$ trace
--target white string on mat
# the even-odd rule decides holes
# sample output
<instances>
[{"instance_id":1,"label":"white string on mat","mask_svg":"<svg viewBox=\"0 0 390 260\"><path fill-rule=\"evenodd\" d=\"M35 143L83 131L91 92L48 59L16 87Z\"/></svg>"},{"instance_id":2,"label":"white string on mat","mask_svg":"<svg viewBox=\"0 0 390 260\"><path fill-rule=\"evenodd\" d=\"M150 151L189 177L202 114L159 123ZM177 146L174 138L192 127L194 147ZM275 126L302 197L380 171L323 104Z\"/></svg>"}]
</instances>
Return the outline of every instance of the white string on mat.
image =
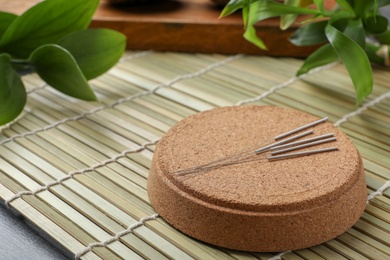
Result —
<instances>
[{"instance_id":1,"label":"white string on mat","mask_svg":"<svg viewBox=\"0 0 390 260\"><path fill-rule=\"evenodd\" d=\"M168 87L179 81L200 76L216 68L241 57L244 55L236 55L215 63L194 73L184 75L176 77L168 83L159 85L152 89L152 90L139 93L126 98L121 99L109 105L98 108L75 117L66 119L59 121L54 124L45 127L40 130L37 130L14 136L8 139L1 141L0 144L1 145L14 140L19 137L23 137L53 128L66 122L80 119L88 115L107 108L113 107L119 104L141 96L155 93L158 90L164 87ZM79 174L83 174L86 172L93 171L100 167L103 167L109 163L116 162L118 159L123 157L130 153L139 152L147 148L145 146L156 144L158 140L149 142L134 150L127 150L111 158L87 168L70 172L65 176L44 186L32 191L21 191L5 201L5 203L8 207L12 201L25 195L34 195L42 191L47 190L51 187L60 184L64 181L73 178L74 175ZM155 214L142 219L122 232L118 233L110 239L102 242L98 242L90 244L83 250L76 254L76 259L79 259L81 256L90 251L97 246L105 246L119 239L124 235L132 232L136 228L143 225L145 221L156 219L159 214Z\"/></svg>"},{"instance_id":2,"label":"white string on mat","mask_svg":"<svg viewBox=\"0 0 390 260\"><path fill-rule=\"evenodd\" d=\"M299 80L301 80L312 74L322 71L326 70L338 64L338 62L336 62L330 64L315 68L304 74L290 78L290 79L280 84L274 86L267 91L253 98L246 99L238 102L235 104L238 106L261 100L272 94L276 91L291 85L292 84Z\"/></svg>"},{"instance_id":3,"label":"white string on mat","mask_svg":"<svg viewBox=\"0 0 390 260\"><path fill-rule=\"evenodd\" d=\"M158 218L159 216L158 214L154 214L141 220L141 221L131 226L127 229L123 231L118 233L114 236L106 241L93 243L90 244L85 248L74 256L76 257L74 258L78 259L83 255L91 251L94 247L101 246L106 246L111 243L116 241L125 234L131 233L134 229L143 225L145 221L154 220ZM207 72L209 69L205 68L205 69L198 71L197 73L189 74L188 75L187 79L197 75L200 75ZM184 78L179 76L174 79L170 82L171 85ZM161 87L159 86L154 89L153 89L151 93L153 93ZM233 60L242 56L240 55L237 56L233 56ZM217 64L215 64L211 69L217 66ZM290 83L289 84L295 82L295 80Z\"/></svg>"},{"instance_id":4,"label":"white string on mat","mask_svg":"<svg viewBox=\"0 0 390 260\"><path fill-rule=\"evenodd\" d=\"M154 145L160 140L158 138L157 140L151 141L143 144L137 148L128 149L110 158L99 163L93 165L89 167L82 169L75 170L70 172L61 178L58 179L36 189L31 191L27 190L21 191L17 193L5 201L5 206L9 207L11 202L25 195L35 195L40 192L47 190L51 187L60 184L65 181L72 178L76 175L81 174L88 172L94 171L99 168L106 166L108 164L116 162L118 159L126 157L128 154L140 152L144 150L149 146Z\"/></svg>"},{"instance_id":5,"label":"white string on mat","mask_svg":"<svg viewBox=\"0 0 390 260\"><path fill-rule=\"evenodd\" d=\"M165 84L159 85L149 91L142 92L119 100L111 104L94 109L72 118L68 118L57 122L40 129L11 137L0 142L0 146L17 138L35 134L39 132L45 131L67 122L81 119L90 114L92 114L105 109L110 108L127 101L146 95L155 93L158 90L164 87L168 87L181 80L193 78L201 75L217 67L236 59L242 57L242 55L237 55L213 64L197 72L176 77L176 78ZM93 249L94 247L105 246L113 242L117 241L123 236L132 232L136 228L142 226L147 221L158 219L158 214L153 214L153 215L143 218L138 222L130 226L125 230L121 231L111 238L105 241L92 243L75 255L76 259L77 259ZM327 69L335 65L331 64L311 71L298 77L294 77L283 83L275 86L261 95L254 98L241 101L236 104L240 105L260 100L264 98L278 90L288 86L300 79L302 79L310 74ZM131 153L132 151L128 150L109 159L102 162L81 170L71 172L62 178L54 182L49 187L43 186L47 189L50 187L61 183L67 179L71 178L76 174L82 174L89 171L93 171L99 167L103 167L108 163L114 162L125 156L124 153ZM363 106L366 110L370 106L375 105L390 95L388 92L385 96L379 97ZM350 113L346 115L336 123L340 121L339 125L346 121L349 118L360 114L363 110L358 109L357 111ZM380 194L390 186L390 179L383 186L373 193L373 197ZM147 145L155 144L158 140L145 144L133 151L133 152L139 152L145 149ZM271 258L272 259L280 259L282 255L283 255L291 251L283 252ZM149 53L142 54L138 52L139 58ZM6 204L8 204L16 198L10 198L13 199ZM37 191L34 195L41 191ZM341 120L345 120L342 123Z\"/></svg>"},{"instance_id":6,"label":"white string on mat","mask_svg":"<svg viewBox=\"0 0 390 260\"><path fill-rule=\"evenodd\" d=\"M147 91L140 92L136 94L123 98L119 99L113 103L98 107L73 117L65 118L61 120L48 125L42 128L39 128L35 130L26 132L21 134L17 134L9 138L0 141L0 145L4 145L6 143L14 141L15 139L37 134L57 127L68 122L72 121L76 121L84 118L89 115L91 115L106 109L112 108L118 105L146 95L154 94L160 89L170 87L174 84L180 81L193 78L198 77L214 69L244 56L240 54L228 58L218 62L212 64L196 72L182 75L176 77L172 80L166 83L160 84L156 86L152 89Z\"/></svg>"},{"instance_id":7,"label":"white string on mat","mask_svg":"<svg viewBox=\"0 0 390 260\"><path fill-rule=\"evenodd\" d=\"M367 202L368 204L370 200L377 196L383 195L383 193L386 189L390 188L390 179L388 180L380 187L375 191L370 193L367 197Z\"/></svg>"},{"instance_id":8,"label":"white string on mat","mask_svg":"<svg viewBox=\"0 0 390 260\"><path fill-rule=\"evenodd\" d=\"M72 121L80 119L88 115L107 108L113 107L119 104L141 96L155 93L159 89L170 86L179 81L186 79L194 78L202 75L216 68L234 60L241 58L244 55L236 55L212 64L196 72L176 77L168 83L162 84L157 86L152 90L137 94L117 101L111 104L85 113L75 117L62 120L38 130L33 131L14 136L8 139L1 141L0 144L1 145L14 140L19 137L23 137L47 130L55 127L68 121ZM139 152L146 148L147 145L157 144L158 140L152 141L154 142L147 143L135 150L128 150L107 160L84 169L72 171L65 176L44 186L32 191L22 191L16 194L12 197L6 200L6 205L9 206L12 201L24 195L34 195L42 191L46 190L55 185L61 184L62 182L71 178L77 174L83 174L86 172L92 171L109 163L114 162L120 158L132 152ZM112 239L102 242L92 243L76 255L77 258L92 250L93 247L100 246L104 246L117 240L122 236L131 232L136 228L143 225L145 221L156 219L159 214L154 214L154 215L141 219L141 221L131 226L126 230L116 234Z\"/></svg>"},{"instance_id":9,"label":"white string on mat","mask_svg":"<svg viewBox=\"0 0 390 260\"><path fill-rule=\"evenodd\" d=\"M24 137L48 130L47 129L47 127L41 129L41 131L36 130L34 131L30 131L23 134L19 134L9 138L0 141L0 145L2 145L6 143L11 142L18 138ZM119 62L123 62L132 60L140 58L150 54L154 52L152 51L142 51L144 52L140 52L133 54L131 54L125 57L121 58ZM48 85L45 81L43 84L35 88L30 89L25 93L29 94L45 88L50 85ZM20 116L16 118L10 122L5 125L1 126L0 127L0 132L4 129L8 128L15 122L17 122L22 115L18 115ZM59 125L64 123L62 119L61 121L58 122L53 124L50 128L53 128L58 126ZM68 120L70 121L74 121L79 119L75 118L74 120ZM25 111L29 112L25 107L24 110Z\"/></svg>"},{"instance_id":10,"label":"white string on mat","mask_svg":"<svg viewBox=\"0 0 390 260\"><path fill-rule=\"evenodd\" d=\"M282 252L272 257L268 258L268 260L278 260L282 259L281 257L286 254L292 252L290 251L284 251L286 252Z\"/></svg>"},{"instance_id":11,"label":"white string on mat","mask_svg":"<svg viewBox=\"0 0 390 260\"><path fill-rule=\"evenodd\" d=\"M48 85L47 83L44 83L39 86L31 89L25 92L28 94L30 94L36 91L46 88Z\"/></svg>"},{"instance_id":12,"label":"white string on mat","mask_svg":"<svg viewBox=\"0 0 390 260\"><path fill-rule=\"evenodd\" d=\"M152 51L143 51L145 52L141 52L129 55L125 57L121 58L119 62L122 62L132 60L138 58L143 57L152 53L154 52ZM49 86L47 83L43 83L43 84L37 87L31 89L27 91L26 92L27 95L32 93L43 89ZM1 126L0 127L0 131L7 128L15 122L17 122L22 115L19 115L19 116L10 122L5 125ZM7 142L1 143L0 141L0 145L1 145ZM24 108L24 111L26 111L26 108ZM19 137L23 137L25 136L21 136ZM27 111L28 113L30 112L28 111Z\"/></svg>"},{"instance_id":13,"label":"white string on mat","mask_svg":"<svg viewBox=\"0 0 390 260\"><path fill-rule=\"evenodd\" d=\"M141 52L129 55L125 57L121 58L119 62L129 61L130 60L136 59L150 54L154 52L152 51L143 51L145 52ZM49 86L47 83L43 83L42 85L31 89L26 92L28 94L30 94L39 90L41 90ZM0 131L2 131L2 130L10 127L13 123L18 121L23 115L22 114L10 122L5 125L1 126L0 127ZM8 141L4 141L0 142L0 145L14 140L17 138L24 137L33 134L26 134L28 135L16 136L17 137ZM26 111L26 108L24 108L24 111ZM26 133L30 133L32 132L28 132ZM30 112L28 111L27 111L28 113ZM41 130L44 131L46 130Z\"/></svg>"},{"instance_id":14,"label":"white string on mat","mask_svg":"<svg viewBox=\"0 0 390 260\"><path fill-rule=\"evenodd\" d=\"M364 104L359 108L356 110L345 115L336 122L333 124L337 127L341 125L341 124L345 122L350 118L356 116L360 114L364 111L373 106L379 103L385 99L388 98L390 98L390 91L379 96L371 101Z\"/></svg>"},{"instance_id":15,"label":"white string on mat","mask_svg":"<svg viewBox=\"0 0 390 260\"><path fill-rule=\"evenodd\" d=\"M261 100L271 94L277 90L285 87L293 83L297 80L296 77L294 77L283 84L274 86L270 90L259 96L254 99L246 100L237 103L237 105L240 105L255 101ZM364 107L369 108L367 107L372 106L376 104L385 98L381 96L365 105ZM287 252L282 252L269 259L273 260L280 259L284 254L286 254L292 251L285 251ZM90 251L91 251L95 244L91 244L85 248L82 252L82 254L84 254ZM344 116L343 119L347 120L349 118L353 116L357 115L363 111L363 110L356 114L354 113L350 113ZM380 188L384 188L382 192L388 187L384 185ZM149 216L153 218L158 216L157 214ZM334 64L333 64L326 67L327 68L334 66ZM79 252L76 256L81 256ZM316 71L312 71L313 74ZM317 70L320 71L322 70Z\"/></svg>"},{"instance_id":16,"label":"white string on mat","mask_svg":"<svg viewBox=\"0 0 390 260\"><path fill-rule=\"evenodd\" d=\"M75 259L80 259L82 256L91 251L96 247L105 247L110 244L117 241L122 237L133 232L133 230L139 227L144 225L146 221L156 220L159 216L158 214L154 214L140 219L140 221L135 223L131 225L126 229L120 232L115 234L115 235L104 241L91 243L86 247L82 250L75 254Z\"/></svg>"},{"instance_id":17,"label":"white string on mat","mask_svg":"<svg viewBox=\"0 0 390 260\"><path fill-rule=\"evenodd\" d=\"M356 110L345 115L333 124L337 127L346 122L350 118L356 116L360 114L370 107L371 107L379 103L385 99L390 97L390 91L379 96L371 101L364 104L359 108ZM367 197L366 205L367 204L369 204L370 200L371 200L377 196L381 196L386 189L390 188L390 179L389 179L380 187L375 191L371 192ZM273 257L269 258L269 260L274 260L281 259L281 256L290 252L292 251L285 251L287 252L282 252L277 255Z\"/></svg>"},{"instance_id":18,"label":"white string on mat","mask_svg":"<svg viewBox=\"0 0 390 260\"><path fill-rule=\"evenodd\" d=\"M247 99L236 103L237 106L257 101L263 99L278 90L286 87L292 84L298 80L307 77L308 75L328 69L338 64L338 62L330 64L312 70L305 74L300 75L299 77L295 77L291 78L282 84L276 85L269 90L254 98ZM369 108L381 102L385 99L390 98L390 91L389 91L366 103L356 110L345 115L333 124L337 127L344 123L350 118L357 116ZM387 181L382 187L389 188L389 185L386 185ZM373 191L374 196L367 201L375 197L377 193ZM384 190L382 191L377 194L382 194Z\"/></svg>"},{"instance_id":19,"label":"white string on mat","mask_svg":"<svg viewBox=\"0 0 390 260\"><path fill-rule=\"evenodd\" d=\"M145 221L154 220L160 216L158 214L154 214L141 220L141 221L131 226L125 230L118 233L114 236L107 240L102 242L97 242L89 244L88 246L78 253L77 253L75 257L77 260L81 256L91 251L94 247L101 246L106 246L109 244L119 240L119 238L126 234L130 233L135 228L143 225ZM283 134L285 136L292 135L290 134L296 133L296 130L302 131L302 130L306 129L311 126L324 122L327 118L319 120L314 122L298 128L292 130ZM291 141L297 139L298 137L306 135L312 133L312 131L308 131L304 133L296 135L286 139L286 140L277 142L277 144L285 143L286 141ZM201 170L205 166L209 167L213 167L214 162L211 162L200 167ZM226 158L234 158L235 155L231 156L227 156ZM323 135L316 138L322 137L321 138L329 136L327 135ZM257 154L255 149L251 154ZM197 170L199 167L196 167L190 170ZM271 148L269 144L265 147ZM218 160L215 162L219 162L222 160ZM261 149L262 151L266 150ZM274 139L278 139L277 137ZM308 140L312 140L312 138Z\"/></svg>"},{"instance_id":20,"label":"white string on mat","mask_svg":"<svg viewBox=\"0 0 390 260\"><path fill-rule=\"evenodd\" d=\"M340 119L336 122L333 125L337 127L346 122L350 118L357 116L362 113L370 107L371 107L379 103L385 99L390 97L390 91L387 92L382 94L369 102L366 103L356 110L345 115ZM371 193L367 196L367 203L376 196L379 195L383 195L383 192L388 188L390 188L390 179L389 179L379 188L375 191Z\"/></svg>"},{"instance_id":21,"label":"white string on mat","mask_svg":"<svg viewBox=\"0 0 390 260\"><path fill-rule=\"evenodd\" d=\"M144 52L140 52L132 54L126 56L121 58L119 61L119 63L121 63L127 61L128 61L142 57L143 57L152 53L154 52L152 51L142 51ZM37 87L31 89L25 92L28 94L30 94L34 92L45 88L48 86L49 86L45 81L43 84Z\"/></svg>"}]
</instances>

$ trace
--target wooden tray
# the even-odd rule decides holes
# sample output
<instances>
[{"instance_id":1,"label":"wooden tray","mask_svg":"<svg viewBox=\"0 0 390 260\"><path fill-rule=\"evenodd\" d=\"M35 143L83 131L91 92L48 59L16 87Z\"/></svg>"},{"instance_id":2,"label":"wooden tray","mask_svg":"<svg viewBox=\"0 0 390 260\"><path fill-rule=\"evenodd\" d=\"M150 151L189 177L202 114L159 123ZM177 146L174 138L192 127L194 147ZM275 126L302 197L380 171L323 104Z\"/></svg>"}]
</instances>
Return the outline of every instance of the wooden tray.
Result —
<instances>
[{"instance_id":1,"label":"wooden tray","mask_svg":"<svg viewBox=\"0 0 390 260\"><path fill-rule=\"evenodd\" d=\"M264 41L268 47L269 51L263 51L246 41L242 36L244 31L240 13L222 19L218 19L221 9L216 7L210 0L171 0L157 1L151 4L135 6L112 5L103 0L93 20L91 27L99 27L110 28L121 32L127 36L127 48L131 50L147 50L193 52L230 54L234 53L255 54L263 54L273 56L281 56L304 57L309 55L316 47L298 47L291 44L288 39L294 28L285 31L279 30L279 19L271 19L258 24L259 35ZM19 14L25 11L30 6L40 1L34 0L0 0L0 10Z\"/></svg>"}]
</instances>

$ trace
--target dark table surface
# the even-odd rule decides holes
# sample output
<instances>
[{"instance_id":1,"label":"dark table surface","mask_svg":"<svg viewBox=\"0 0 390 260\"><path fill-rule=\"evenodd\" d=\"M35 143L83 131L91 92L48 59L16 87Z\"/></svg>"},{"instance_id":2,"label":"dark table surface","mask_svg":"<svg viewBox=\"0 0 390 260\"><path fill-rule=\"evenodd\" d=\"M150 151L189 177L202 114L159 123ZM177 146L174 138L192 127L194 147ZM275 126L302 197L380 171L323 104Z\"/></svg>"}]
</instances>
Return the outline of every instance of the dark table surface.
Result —
<instances>
[{"instance_id":1,"label":"dark table surface","mask_svg":"<svg viewBox=\"0 0 390 260\"><path fill-rule=\"evenodd\" d=\"M0 207L0 259L5 260L17 260L21 259L26 260L50 260L55 259L57 260L68 259L66 256L40 236L36 231L29 227L23 219L14 215L7 209L3 207Z\"/></svg>"}]
</instances>

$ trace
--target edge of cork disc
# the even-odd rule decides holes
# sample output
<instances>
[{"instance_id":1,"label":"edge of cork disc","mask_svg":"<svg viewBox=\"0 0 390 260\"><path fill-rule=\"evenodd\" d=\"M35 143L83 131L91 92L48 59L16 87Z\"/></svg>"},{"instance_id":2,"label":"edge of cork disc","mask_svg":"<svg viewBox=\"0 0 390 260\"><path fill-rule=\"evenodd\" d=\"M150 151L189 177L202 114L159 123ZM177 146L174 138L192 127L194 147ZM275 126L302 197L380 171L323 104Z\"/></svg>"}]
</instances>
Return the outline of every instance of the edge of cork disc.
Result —
<instances>
[{"instance_id":1,"label":"edge of cork disc","mask_svg":"<svg viewBox=\"0 0 390 260\"><path fill-rule=\"evenodd\" d=\"M250 145L249 139L258 138L263 143L270 142L270 137L317 119L316 117L295 110L264 106L218 108L197 114L181 121L168 132L156 147L148 180L148 192L153 208L169 223L183 232L198 239L216 245L238 250L272 252L302 248L319 244L342 233L353 225L364 211L366 199L366 188L363 168L360 155L354 146L344 134L330 124L324 124L315 128L316 135L332 130L336 134L341 150L349 153L329 153L285 160L276 163L282 163L280 167L265 168L279 173L270 183L275 185L269 189L261 189L267 182L261 183L259 192L253 188L256 183L257 174L263 177L259 179L265 181L269 178L274 178L276 174L268 175L257 168L258 162L250 162L245 165L237 165L220 168L185 180L175 178L171 173L176 170L211 161L216 158L220 158ZM279 169L295 169L292 163L306 167L313 166L311 171L298 172L316 178L316 160L322 161L330 156L330 161L337 159L350 161L339 165L331 165L328 169L349 172L339 177L335 171L320 186L312 185L310 192L290 192L291 186L282 187L287 181L295 188L301 188L299 178L295 180L288 174L280 179ZM272 115L271 123L280 120L287 123L276 128L281 131L275 134L273 124L261 128L262 134L246 128L253 119L252 115L261 111L260 119L267 118L267 114ZM228 132L229 138L220 133L233 126L236 130ZM214 116L211 123L202 122L202 117ZM287 120L291 115L300 116L298 122ZM216 191L212 189L215 185L227 186ZM235 184L237 193L228 193ZM232 112L241 114L239 118L232 117ZM196 120L201 120L198 128L193 124ZM227 119L218 113L229 114ZM326 190L315 192L318 187ZM334 182L334 185L324 185L328 182ZM279 191L283 192L282 196L277 196ZM317 178L320 183L323 178ZM260 164L263 169L265 164Z\"/></svg>"}]
</instances>

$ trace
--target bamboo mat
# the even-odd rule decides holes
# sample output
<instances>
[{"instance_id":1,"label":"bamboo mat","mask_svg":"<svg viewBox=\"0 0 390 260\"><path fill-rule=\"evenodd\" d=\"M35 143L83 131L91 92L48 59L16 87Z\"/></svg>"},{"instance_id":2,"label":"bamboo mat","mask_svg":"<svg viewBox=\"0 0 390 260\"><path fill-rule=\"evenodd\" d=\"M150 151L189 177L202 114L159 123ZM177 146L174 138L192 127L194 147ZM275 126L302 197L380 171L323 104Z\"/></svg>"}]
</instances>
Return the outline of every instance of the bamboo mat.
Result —
<instances>
[{"instance_id":1,"label":"bamboo mat","mask_svg":"<svg viewBox=\"0 0 390 260\"><path fill-rule=\"evenodd\" d=\"M0 138L0 196L10 209L24 216L53 241L61 245L71 256L86 259L167 259L390 259L390 192L387 188L390 184L390 71L376 67L374 71L376 81L373 93L358 110L355 106L353 86L343 66L338 64L317 70L300 78L293 76L303 61L290 58L275 58L237 55L233 56L145 52L127 52L121 61L111 70L91 83L99 98L100 102L86 102L67 97L48 87L35 75L28 75L23 79L29 90L27 106L22 116L13 123L3 127ZM156 142L173 125L188 115L215 107L237 104L273 105L298 109L322 117L326 116L351 138L363 156L367 185L368 202L364 214L352 228L335 239L314 247L296 251L271 254L238 252L208 245L195 240L174 229L156 214L149 201L146 189L146 180Z\"/></svg>"}]
</instances>

